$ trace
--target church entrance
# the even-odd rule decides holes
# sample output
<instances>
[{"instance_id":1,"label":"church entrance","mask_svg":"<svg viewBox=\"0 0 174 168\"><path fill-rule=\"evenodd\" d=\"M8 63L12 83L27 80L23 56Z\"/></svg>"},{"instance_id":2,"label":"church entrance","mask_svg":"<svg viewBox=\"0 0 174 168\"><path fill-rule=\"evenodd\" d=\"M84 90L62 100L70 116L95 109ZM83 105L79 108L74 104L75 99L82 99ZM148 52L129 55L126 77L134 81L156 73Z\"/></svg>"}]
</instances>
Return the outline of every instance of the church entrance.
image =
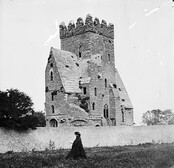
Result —
<instances>
[{"instance_id":1,"label":"church entrance","mask_svg":"<svg viewBox=\"0 0 174 168\"><path fill-rule=\"evenodd\" d=\"M50 123L50 127L58 127L58 123L57 120L53 119L51 119L49 123Z\"/></svg>"}]
</instances>

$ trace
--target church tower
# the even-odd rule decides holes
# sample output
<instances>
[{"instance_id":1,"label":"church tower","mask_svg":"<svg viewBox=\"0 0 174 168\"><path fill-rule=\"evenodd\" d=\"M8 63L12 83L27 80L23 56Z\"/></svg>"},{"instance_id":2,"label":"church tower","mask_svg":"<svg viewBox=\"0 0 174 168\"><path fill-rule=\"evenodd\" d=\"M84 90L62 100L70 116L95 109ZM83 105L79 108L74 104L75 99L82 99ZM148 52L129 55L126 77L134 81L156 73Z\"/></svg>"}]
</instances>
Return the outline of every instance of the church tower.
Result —
<instances>
[{"instance_id":1,"label":"church tower","mask_svg":"<svg viewBox=\"0 0 174 168\"><path fill-rule=\"evenodd\" d=\"M96 60L100 59L101 65L89 63L88 61L89 67L88 72L88 76L91 77L91 81L89 85L86 89L89 90L90 102L90 111L92 116L101 116L101 113L106 116L110 115L109 110L110 112L109 99L109 83L115 83L115 68L114 45L114 25L110 23L107 25L106 21L102 19L101 24L98 18L93 19L90 15L87 15L85 22L81 18L77 18L76 25L71 21L66 28L64 23L60 24L60 29L61 49L77 54L79 60L90 59L96 59ZM108 111L108 113L104 114L104 111ZM87 87L84 85L85 89Z\"/></svg>"}]
</instances>

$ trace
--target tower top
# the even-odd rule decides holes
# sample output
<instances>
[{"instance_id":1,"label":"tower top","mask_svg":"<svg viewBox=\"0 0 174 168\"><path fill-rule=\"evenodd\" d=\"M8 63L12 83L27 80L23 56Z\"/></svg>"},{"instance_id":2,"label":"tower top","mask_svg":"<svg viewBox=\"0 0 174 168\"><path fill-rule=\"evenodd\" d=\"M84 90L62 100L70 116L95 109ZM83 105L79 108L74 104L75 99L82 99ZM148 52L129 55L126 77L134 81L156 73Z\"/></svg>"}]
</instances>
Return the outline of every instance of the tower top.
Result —
<instances>
[{"instance_id":1,"label":"tower top","mask_svg":"<svg viewBox=\"0 0 174 168\"><path fill-rule=\"evenodd\" d=\"M102 20L100 24L100 22L98 18L95 18L93 22L93 20L92 16L88 14L86 17L85 22L85 24L81 17L78 18L75 25L73 21L70 21L67 27L63 21L59 26L60 34L60 39L63 39L74 36L86 33L87 32L91 32L108 37L114 39L114 25L111 23L107 24L105 20Z\"/></svg>"}]
</instances>

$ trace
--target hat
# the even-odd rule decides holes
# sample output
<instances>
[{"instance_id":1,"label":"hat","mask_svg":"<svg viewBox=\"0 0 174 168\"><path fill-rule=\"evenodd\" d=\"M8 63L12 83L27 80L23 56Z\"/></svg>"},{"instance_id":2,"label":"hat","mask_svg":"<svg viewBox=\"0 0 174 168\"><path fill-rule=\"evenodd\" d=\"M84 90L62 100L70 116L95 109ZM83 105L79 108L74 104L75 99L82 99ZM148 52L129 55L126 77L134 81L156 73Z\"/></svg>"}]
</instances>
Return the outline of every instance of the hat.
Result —
<instances>
[{"instance_id":1,"label":"hat","mask_svg":"<svg viewBox=\"0 0 174 168\"><path fill-rule=\"evenodd\" d=\"M80 135L78 136L82 135L78 132L75 132L75 135Z\"/></svg>"}]
</instances>

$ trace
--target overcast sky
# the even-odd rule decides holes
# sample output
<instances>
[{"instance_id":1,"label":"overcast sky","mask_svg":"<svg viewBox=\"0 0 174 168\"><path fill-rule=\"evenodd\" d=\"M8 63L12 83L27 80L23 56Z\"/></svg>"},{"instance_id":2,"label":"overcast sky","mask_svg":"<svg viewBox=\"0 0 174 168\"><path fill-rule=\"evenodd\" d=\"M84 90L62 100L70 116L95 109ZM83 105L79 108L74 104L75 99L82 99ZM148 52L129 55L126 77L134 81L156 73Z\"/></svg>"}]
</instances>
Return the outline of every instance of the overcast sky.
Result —
<instances>
[{"instance_id":1,"label":"overcast sky","mask_svg":"<svg viewBox=\"0 0 174 168\"><path fill-rule=\"evenodd\" d=\"M45 94L45 70L50 48L51 46L60 49L60 42L58 28L59 24L64 21L66 25L72 20L76 21L79 16L85 20L86 15L90 13L93 17L97 17L101 20L103 19L115 25L115 57L116 67L120 74L131 99L134 109L134 119L136 124L140 124L141 120L142 114L148 110L157 109L174 109L174 29L174 2L171 0L0 0L0 90L4 91L11 88L16 88L28 94L33 100L35 110L44 110Z\"/></svg>"}]
</instances>

